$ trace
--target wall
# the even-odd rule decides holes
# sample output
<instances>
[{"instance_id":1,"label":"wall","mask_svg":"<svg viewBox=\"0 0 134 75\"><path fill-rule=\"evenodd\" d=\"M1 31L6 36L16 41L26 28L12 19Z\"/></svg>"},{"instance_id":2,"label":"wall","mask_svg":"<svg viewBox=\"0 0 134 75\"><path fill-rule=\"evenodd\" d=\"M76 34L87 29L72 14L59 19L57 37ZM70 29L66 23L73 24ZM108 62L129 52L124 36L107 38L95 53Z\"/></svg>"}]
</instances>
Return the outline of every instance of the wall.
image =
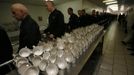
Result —
<instances>
[{"instance_id":1,"label":"wall","mask_svg":"<svg viewBox=\"0 0 134 75\"><path fill-rule=\"evenodd\" d=\"M66 24L67 23L68 23L69 16L67 12L67 10L70 6L71 7L74 9L74 13L78 15L77 12L79 9L85 9L87 13L89 13L90 14L92 10L92 9L96 9L97 10L102 11L102 8L101 8L96 5L92 3L88 0L73 0L75 1L70 1L56 6L58 10L59 9L62 13L63 12Z\"/></svg>"},{"instance_id":2,"label":"wall","mask_svg":"<svg viewBox=\"0 0 134 75\"><path fill-rule=\"evenodd\" d=\"M65 18L65 22L67 23L69 18L69 16L67 12L67 10L70 6L71 7L74 9L74 13L78 14L77 13L77 10L85 8L83 9L86 9L87 12L90 13L92 9L97 9L95 8L99 9L99 7L94 4L90 2L88 1L90 0L74 0L72 1L67 2L57 5L56 8L60 10L62 11L60 12L63 12ZM46 9L45 6L34 5L24 4L28 7L30 15L32 16L35 21L36 19L36 21L41 27L39 27L45 29L47 26L47 21L49 13ZM10 9L11 3L0 3L0 9L2 9L2 11L0 13L0 24L7 23L11 23L15 20L14 19L12 16ZM38 18L40 16L44 17L43 18L43 21L39 21ZM9 28L11 28L10 25ZM42 27L43 25L45 27Z\"/></svg>"},{"instance_id":3,"label":"wall","mask_svg":"<svg viewBox=\"0 0 134 75\"><path fill-rule=\"evenodd\" d=\"M82 8L86 10L87 13L91 14L91 11L94 9L98 11L102 11L102 8L101 8L95 4L92 3L88 0L83 0L83 4Z\"/></svg>"},{"instance_id":4,"label":"wall","mask_svg":"<svg viewBox=\"0 0 134 75\"><path fill-rule=\"evenodd\" d=\"M47 21L48 15L49 14L45 7L46 6L32 5L25 4L28 8L29 10L29 14L33 17L34 21L35 19L37 23L41 26L46 26L47 25ZM15 20L12 16L10 9L11 3L0 3L0 10L1 8L0 15L0 24L9 24L13 22ZM43 20L41 21L38 20L38 16L42 16ZM44 27L39 27L42 28Z\"/></svg>"},{"instance_id":5,"label":"wall","mask_svg":"<svg viewBox=\"0 0 134 75\"><path fill-rule=\"evenodd\" d=\"M74 0L72 1L67 2L57 5L56 8L60 10L62 11L60 12L63 12L66 24L67 23L68 23L69 16L67 12L67 10L70 6L71 7L74 9L74 14L75 12L78 16L77 11L80 9L84 9L82 8L86 9L86 10L89 14L92 9L100 8L94 4L90 2L88 1L90 0ZM28 7L30 15L32 16L35 21L36 19L36 22L40 25L40 29L43 30L46 28L47 28L47 22L49 13L46 9L45 6L34 5L24 4ZM1 8L0 15L0 24L3 24L4 23L8 30L15 30L13 29L14 27L16 31L15 25L17 28L19 26L16 26L16 23L13 23L14 19L15 20L12 16L10 9L11 3L0 3L0 10ZM43 21L38 21L38 17L41 16L43 17ZM15 36L11 34L10 36ZM15 35L17 35L16 33Z\"/></svg>"},{"instance_id":6,"label":"wall","mask_svg":"<svg viewBox=\"0 0 134 75\"><path fill-rule=\"evenodd\" d=\"M46 10L45 6L39 6L35 5L37 6L29 5L28 4L29 12L31 15L36 21L40 26L40 28L44 28L43 29L47 27L48 21L49 12ZM43 20L41 21L38 20L39 15L40 16L42 16ZM42 27L43 26L45 27Z\"/></svg>"},{"instance_id":7,"label":"wall","mask_svg":"<svg viewBox=\"0 0 134 75\"><path fill-rule=\"evenodd\" d=\"M68 23L69 16L67 12L67 9L70 7L72 7L74 11L75 14L77 14L77 10L82 9L82 0L73 0L75 1L70 1L56 6L57 10L58 9L64 14L65 22Z\"/></svg>"}]
</instances>

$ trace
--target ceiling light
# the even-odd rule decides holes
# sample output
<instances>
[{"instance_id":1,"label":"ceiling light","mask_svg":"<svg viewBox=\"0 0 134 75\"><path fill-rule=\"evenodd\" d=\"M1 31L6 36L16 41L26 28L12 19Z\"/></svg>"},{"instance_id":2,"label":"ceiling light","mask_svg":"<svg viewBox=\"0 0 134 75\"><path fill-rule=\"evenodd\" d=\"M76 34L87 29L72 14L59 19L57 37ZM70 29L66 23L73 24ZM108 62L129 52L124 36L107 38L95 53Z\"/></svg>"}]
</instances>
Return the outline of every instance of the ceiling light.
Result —
<instances>
[{"instance_id":1,"label":"ceiling light","mask_svg":"<svg viewBox=\"0 0 134 75\"><path fill-rule=\"evenodd\" d=\"M110 8L107 8L106 12L111 13L115 12Z\"/></svg>"},{"instance_id":2,"label":"ceiling light","mask_svg":"<svg viewBox=\"0 0 134 75\"><path fill-rule=\"evenodd\" d=\"M123 11L124 11L124 5L121 5L120 10Z\"/></svg>"},{"instance_id":3,"label":"ceiling light","mask_svg":"<svg viewBox=\"0 0 134 75\"><path fill-rule=\"evenodd\" d=\"M118 0L104 0L103 3L111 2L116 1Z\"/></svg>"},{"instance_id":4,"label":"ceiling light","mask_svg":"<svg viewBox=\"0 0 134 75\"><path fill-rule=\"evenodd\" d=\"M114 2L110 2L104 3L107 5L113 4L117 4L117 1L112 1Z\"/></svg>"},{"instance_id":5,"label":"ceiling light","mask_svg":"<svg viewBox=\"0 0 134 75\"><path fill-rule=\"evenodd\" d=\"M55 1L53 0L44 0L47 1Z\"/></svg>"},{"instance_id":6,"label":"ceiling light","mask_svg":"<svg viewBox=\"0 0 134 75\"><path fill-rule=\"evenodd\" d=\"M116 4L112 4L114 5L108 5L108 8L112 9L114 11L118 11L118 5Z\"/></svg>"}]
</instances>

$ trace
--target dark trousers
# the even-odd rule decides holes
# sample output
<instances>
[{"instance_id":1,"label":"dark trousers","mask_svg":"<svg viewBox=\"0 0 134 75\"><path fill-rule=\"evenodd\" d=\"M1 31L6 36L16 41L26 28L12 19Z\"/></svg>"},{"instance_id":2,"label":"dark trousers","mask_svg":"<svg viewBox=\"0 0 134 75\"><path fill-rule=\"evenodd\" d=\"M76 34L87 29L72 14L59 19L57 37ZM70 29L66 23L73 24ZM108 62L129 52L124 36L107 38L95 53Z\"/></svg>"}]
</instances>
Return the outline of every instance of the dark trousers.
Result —
<instances>
[{"instance_id":1,"label":"dark trousers","mask_svg":"<svg viewBox=\"0 0 134 75\"><path fill-rule=\"evenodd\" d=\"M0 75L5 75L9 73L10 71L15 69L15 67L11 62L10 64L2 66L1 68L0 66Z\"/></svg>"}]
</instances>

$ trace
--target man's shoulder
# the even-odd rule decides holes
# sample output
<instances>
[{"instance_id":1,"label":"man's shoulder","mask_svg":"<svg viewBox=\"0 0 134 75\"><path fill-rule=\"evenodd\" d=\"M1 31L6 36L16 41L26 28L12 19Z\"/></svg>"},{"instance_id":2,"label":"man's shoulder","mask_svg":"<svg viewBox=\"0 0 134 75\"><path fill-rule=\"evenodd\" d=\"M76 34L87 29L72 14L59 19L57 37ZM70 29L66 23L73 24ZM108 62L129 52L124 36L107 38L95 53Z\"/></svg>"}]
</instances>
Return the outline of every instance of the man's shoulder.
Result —
<instances>
[{"instance_id":1,"label":"man's shoulder","mask_svg":"<svg viewBox=\"0 0 134 75\"><path fill-rule=\"evenodd\" d=\"M62 12L60 10L56 9L55 8L55 13L58 14L62 14Z\"/></svg>"},{"instance_id":2,"label":"man's shoulder","mask_svg":"<svg viewBox=\"0 0 134 75\"><path fill-rule=\"evenodd\" d=\"M4 28L0 26L0 33L4 34L5 35L6 34L7 36L7 34Z\"/></svg>"},{"instance_id":3,"label":"man's shoulder","mask_svg":"<svg viewBox=\"0 0 134 75\"><path fill-rule=\"evenodd\" d=\"M4 29L1 25L0 27L0 31L4 31Z\"/></svg>"},{"instance_id":4,"label":"man's shoulder","mask_svg":"<svg viewBox=\"0 0 134 75\"><path fill-rule=\"evenodd\" d=\"M22 23L27 24L31 24L36 23L36 22L29 14L22 22Z\"/></svg>"},{"instance_id":5,"label":"man's shoulder","mask_svg":"<svg viewBox=\"0 0 134 75\"><path fill-rule=\"evenodd\" d=\"M73 17L78 18L78 16L77 15L73 13L72 16Z\"/></svg>"},{"instance_id":6,"label":"man's shoulder","mask_svg":"<svg viewBox=\"0 0 134 75\"><path fill-rule=\"evenodd\" d=\"M60 10L56 9L55 8L55 12L62 12Z\"/></svg>"}]
</instances>

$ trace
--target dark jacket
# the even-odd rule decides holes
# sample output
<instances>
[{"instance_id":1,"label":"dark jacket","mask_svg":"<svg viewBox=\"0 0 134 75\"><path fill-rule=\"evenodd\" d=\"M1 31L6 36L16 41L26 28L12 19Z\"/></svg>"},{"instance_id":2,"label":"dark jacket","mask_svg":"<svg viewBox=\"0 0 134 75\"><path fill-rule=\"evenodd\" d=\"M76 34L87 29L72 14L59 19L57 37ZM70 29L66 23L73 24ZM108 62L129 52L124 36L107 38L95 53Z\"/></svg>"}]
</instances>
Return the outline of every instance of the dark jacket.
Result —
<instances>
[{"instance_id":1,"label":"dark jacket","mask_svg":"<svg viewBox=\"0 0 134 75\"><path fill-rule=\"evenodd\" d=\"M3 28L0 27L0 64L4 63L9 60L10 60L14 57L12 57L13 51L13 49L10 41L6 32ZM0 75L3 75L9 72L10 70L8 66L6 65L1 67L0 68Z\"/></svg>"},{"instance_id":2,"label":"dark jacket","mask_svg":"<svg viewBox=\"0 0 134 75\"><path fill-rule=\"evenodd\" d=\"M71 30L77 28L78 26L78 16L76 14L72 14L69 19L68 27L69 25L70 27Z\"/></svg>"},{"instance_id":3,"label":"dark jacket","mask_svg":"<svg viewBox=\"0 0 134 75\"><path fill-rule=\"evenodd\" d=\"M49 33L54 35L56 39L56 37L62 37L60 36L64 35L65 29L64 16L63 15L59 10L55 9L49 16L49 24L47 29L43 31L45 32L43 33L48 33L49 31Z\"/></svg>"},{"instance_id":4,"label":"dark jacket","mask_svg":"<svg viewBox=\"0 0 134 75\"><path fill-rule=\"evenodd\" d=\"M93 21L95 20L94 17L88 14L86 14L79 17L79 26L85 26L90 25L95 22Z\"/></svg>"},{"instance_id":5,"label":"dark jacket","mask_svg":"<svg viewBox=\"0 0 134 75\"><path fill-rule=\"evenodd\" d=\"M19 43L19 49L24 48L26 46L31 49L34 48L31 46L35 45L35 47L38 43L40 39L41 41L41 36L38 24L28 15L22 20L20 27Z\"/></svg>"}]
</instances>

